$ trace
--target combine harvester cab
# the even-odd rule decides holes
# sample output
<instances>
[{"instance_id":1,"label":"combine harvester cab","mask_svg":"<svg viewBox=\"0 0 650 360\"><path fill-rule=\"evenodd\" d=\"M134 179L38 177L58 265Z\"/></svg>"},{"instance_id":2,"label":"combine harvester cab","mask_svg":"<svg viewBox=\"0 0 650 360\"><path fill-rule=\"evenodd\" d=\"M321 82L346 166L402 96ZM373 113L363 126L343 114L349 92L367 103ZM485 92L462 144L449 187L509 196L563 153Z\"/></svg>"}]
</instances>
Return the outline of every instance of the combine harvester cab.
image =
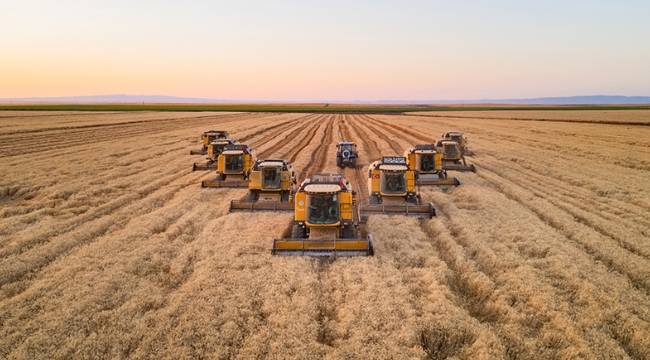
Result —
<instances>
[{"instance_id":1,"label":"combine harvester cab","mask_svg":"<svg viewBox=\"0 0 650 360\"><path fill-rule=\"evenodd\" d=\"M326 257L349 256L373 256L373 244L371 235L364 235L358 223L355 219L355 194L351 189L349 182L340 174L317 174L302 182L295 195L294 219L290 234L282 239L273 239L272 255L296 255Z\"/></svg>"},{"instance_id":2,"label":"combine harvester cab","mask_svg":"<svg viewBox=\"0 0 650 360\"><path fill-rule=\"evenodd\" d=\"M244 188L248 187L248 178L255 160L253 149L244 144L233 144L226 145L223 151L218 157L216 175L216 179L202 181L202 187L225 188Z\"/></svg>"},{"instance_id":3,"label":"combine harvester cab","mask_svg":"<svg viewBox=\"0 0 650 360\"><path fill-rule=\"evenodd\" d=\"M341 141L337 143L336 161L337 167L341 168L348 167L355 168L358 156L356 144L352 142L348 141Z\"/></svg>"},{"instance_id":4,"label":"combine harvester cab","mask_svg":"<svg viewBox=\"0 0 650 360\"><path fill-rule=\"evenodd\" d=\"M241 200L232 200L230 206L230 211L294 211L293 197L296 181L295 173L290 163L285 160L257 160L254 165L248 179L249 194Z\"/></svg>"},{"instance_id":5,"label":"combine harvester cab","mask_svg":"<svg viewBox=\"0 0 650 360\"><path fill-rule=\"evenodd\" d=\"M191 150L190 153L192 155L206 155L208 152L208 147L211 142L217 139L228 139L228 132L219 130L208 130L203 133L201 137L202 148L197 150Z\"/></svg>"},{"instance_id":6,"label":"combine harvester cab","mask_svg":"<svg viewBox=\"0 0 650 360\"><path fill-rule=\"evenodd\" d=\"M441 139L444 140L449 140L454 141L458 143L460 147L462 155L465 156L465 155L470 156L474 155L472 151L468 148L468 141L463 132L457 131L450 131L443 133Z\"/></svg>"},{"instance_id":7,"label":"combine harvester cab","mask_svg":"<svg viewBox=\"0 0 650 360\"><path fill-rule=\"evenodd\" d=\"M367 203L360 205L359 216L362 222L366 221L368 216L378 214L411 216L423 219L429 219L436 215L435 209L431 203L422 203L420 196L416 191L416 175L414 170L408 168L406 156L385 156L380 160L376 161L369 165L368 172L368 192L370 197Z\"/></svg>"},{"instance_id":8,"label":"combine harvester cab","mask_svg":"<svg viewBox=\"0 0 650 360\"><path fill-rule=\"evenodd\" d=\"M461 181L456 177L448 178L447 171L442 168L442 155L436 151L434 144L419 144L407 150L404 155L407 160L408 169L416 171L416 185L459 186Z\"/></svg>"},{"instance_id":9,"label":"combine harvester cab","mask_svg":"<svg viewBox=\"0 0 650 360\"><path fill-rule=\"evenodd\" d=\"M225 146L235 144L237 141L230 139L216 139L208 144L207 157L207 161L203 163L194 163L192 170L193 171L217 170L217 165L218 157L224 150Z\"/></svg>"},{"instance_id":10,"label":"combine harvester cab","mask_svg":"<svg viewBox=\"0 0 650 360\"><path fill-rule=\"evenodd\" d=\"M442 155L442 167L444 170L467 171L475 172L477 168L472 164L467 164L460 145L456 141L440 139L436 144L437 151L439 151Z\"/></svg>"}]
</instances>

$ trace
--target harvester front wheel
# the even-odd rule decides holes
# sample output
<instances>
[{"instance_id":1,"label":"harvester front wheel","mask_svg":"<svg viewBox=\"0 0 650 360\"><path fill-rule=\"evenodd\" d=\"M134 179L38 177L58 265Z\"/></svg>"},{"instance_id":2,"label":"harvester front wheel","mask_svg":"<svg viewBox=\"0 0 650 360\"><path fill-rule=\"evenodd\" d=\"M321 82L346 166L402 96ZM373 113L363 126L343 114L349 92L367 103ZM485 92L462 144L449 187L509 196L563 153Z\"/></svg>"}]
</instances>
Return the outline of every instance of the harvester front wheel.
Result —
<instances>
[{"instance_id":1,"label":"harvester front wheel","mask_svg":"<svg viewBox=\"0 0 650 360\"><path fill-rule=\"evenodd\" d=\"M306 229L302 226L298 224L294 224L292 228L292 233L291 237L295 239L303 239L307 237L306 233Z\"/></svg>"},{"instance_id":2,"label":"harvester front wheel","mask_svg":"<svg viewBox=\"0 0 650 360\"><path fill-rule=\"evenodd\" d=\"M353 224L344 224L341 231L341 238L344 239L351 239L355 238L355 229Z\"/></svg>"},{"instance_id":3,"label":"harvester front wheel","mask_svg":"<svg viewBox=\"0 0 650 360\"><path fill-rule=\"evenodd\" d=\"M254 202L258 200L259 198L259 193L260 192L252 190L254 191L250 191L248 195L248 200Z\"/></svg>"}]
</instances>

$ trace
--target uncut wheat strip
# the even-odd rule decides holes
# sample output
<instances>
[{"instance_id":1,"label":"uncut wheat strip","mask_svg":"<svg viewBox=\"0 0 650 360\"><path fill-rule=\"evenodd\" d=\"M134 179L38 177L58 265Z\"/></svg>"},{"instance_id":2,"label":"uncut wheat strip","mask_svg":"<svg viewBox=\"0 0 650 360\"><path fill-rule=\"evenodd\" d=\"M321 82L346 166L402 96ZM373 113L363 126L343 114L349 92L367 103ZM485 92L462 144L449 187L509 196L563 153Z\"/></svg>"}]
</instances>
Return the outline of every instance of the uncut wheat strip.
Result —
<instances>
[{"instance_id":1,"label":"uncut wheat strip","mask_svg":"<svg viewBox=\"0 0 650 360\"><path fill-rule=\"evenodd\" d=\"M561 169L561 165L555 165L544 169L544 171L551 175L548 181L555 181L554 177L558 177L569 185L576 185L581 187L575 191L591 191L593 194L592 198L601 198L603 202L610 204L615 201L617 208L626 210L620 211L613 211L622 216L628 216L628 214L635 214L631 217L643 217L644 210L640 210L635 206L639 206L643 209L647 208L649 204L644 204L643 200L636 197L629 197L626 190L622 189L615 184L608 180L602 180L604 172L600 171L593 171L599 167L594 167L593 164L588 163L577 171L573 171L569 174L561 173L557 173L557 169ZM517 161L521 158L521 154L517 148L513 150L506 149L501 153L514 155L518 151ZM565 164L566 168L576 169L577 161L570 161ZM620 200L612 198L612 196L621 197L617 195L622 193L624 197ZM533 160L530 162L534 164L540 162L540 160ZM487 153L491 153L491 150L483 150ZM584 176L581 175L584 173L591 173ZM540 163L547 164L545 160ZM490 144L495 143L490 140ZM580 179L575 177L580 175ZM562 186L561 184L556 186Z\"/></svg>"},{"instance_id":2,"label":"uncut wheat strip","mask_svg":"<svg viewBox=\"0 0 650 360\"><path fill-rule=\"evenodd\" d=\"M75 224L80 224L84 222L88 221L88 219L81 218L79 219L75 219ZM44 238L41 236L34 236L31 238L35 239L40 242L41 241L39 240ZM107 214L111 213L114 210L110 208L109 207L109 211L103 211L103 214ZM145 187L148 189L154 189L157 187L148 185ZM127 204L127 202L125 201L119 201L120 206ZM139 191L140 197L142 197L142 195L143 191ZM146 194L147 192L148 194L148 190L143 192ZM71 231L74 228L70 228ZM201 176L200 173L199 176Z\"/></svg>"},{"instance_id":3,"label":"uncut wheat strip","mask_svg":"<svg viewBox=\"0 0 650 360\"><path fill-rule=\"evenodd\" d=\"M597 233L622 247L624 249L647 260L650 255L649 235L642 234L648 229L643 220L640 224L632 219L628 219L610 213L607 208L599 210L598 204L589 205L592 199L579 197L575 191L560 191L545 178L537 179L528 172L521 172L510 164L499 161L493 161L485 156L475 163L494 172L498 172L501 176L528 188L537 196L543 198L561 210L571 214L576 221L590 227ZM549 187L554 191L548 191Z\"/></svg>"},{"instance_id":4,"label":"uncut wheat strip","mask_svg":"<svg viewBox=\"0 0 650 360\"><path fill-rule=\"evenodd\" d=\"M451 340L447 345L456 347L450 355L482 354L495 357L503 356L503 348L497 338L464 310L449 300L451 295L443 284L448 270L417 225L417 220L398 217L376 216L369 219L368 228L375 236L375 257L360 260L354 259L337 261L329 267L326 277L332 300L328 301L328 334L335 349L331 357L347 357L362 352L367 343L374 354L404 354L408 357L421 357L427 354L421 339L430 329ZM458 339L459 344L455 344L453 339Z\"/></svg>"},{"instance_id":5,"label":"uncut wheat strip","mask_svg":"<svg viewBox=\"0 0 650 360\"><path fill-rule=\"evenodd\" d=\"M590 161L583 161L576 157L564 159L560 159L556 156L555 149L550 149L550 154L540 153L540 149L530 150L539 154L546 159L553 159L554 163L562 162L563 167L574 168L577 162L585 163L579 172L575 172L563 176L563 180L569 181L580 173L584 180L574 180L574 183L581 181L581 186L589 189L596 193L602 191L609 191L608 188L615 189L617 193L622 191L629 186L634 186L644 182L638 178L630 180L631 176L622 177L618 177L615 182L606 179L602 180L600 179L604 173L618 173L622 172L618 168L614 167L608 170L602 168L608 164L595 166ZM486 146L479 146L479 151L484 148L490 150L495 142L492 137L485 138L483 135L486 131L478 128L473 128L473 133L470 134L473 144L482 145ZM621 202L620 201L619 206L626 206L626 202L644 209L650 208L650 203L649 201L632 197ZM513 143L514 149L523 149L528 147L526 141L521 141ZM421 129L421 122L416 124L412 127L424 132L427 130ZM504 146L504 142L509 142L508 138L499 144L500 147ZM435 124L438 126L447 126L444 124ZM597 184L589 184L595 180ZM549 167L550 171L556 167ZM544 160L543 165L549 162ZM508 149L503 152L508 154ZM462 128L467 132L468 128ZM458 126L448 125L451 126L458 128ZM636 213L640 210L636 208Z\"/></svg>"},{"instance_id":6,"label":"uncut wheat strip","mask_svg":"<svg viewBox=\"0 0 650 360\"><path fill-rule=\"evenodd\" d=\"M580 337L576 335L573 336L573 341L571 344L567 344L567 349L562 349L562 351L569 352L576 352L584 354L589 353L584 343ZM555 317L563 325L561 326L566 326L566 324L570 324L570 321L560 313L555 313ZM517 337L512 334L511 333L507 340L511 342ZM549 332L549 336L553 336L558 333L558 329L554 329L554 331ZM383 124L378 127L383 127L385 131L389 131L388 127ZM488 280L484 286L488 288L492 286ZM400 134L398 137L406 138L404 135ZM481 294L477 296L488 296L485 294ZM495 310L488 308L488 312ZM500 304L502 308L507 308L507 307ZM540 344L539 349L544 348ZM493 314L489 314L489 316L493 316ZM453 260L452 258L447 260ZM572 333L576 333L573 330ZM467 294L462 294L465 296ZM486 275L490 275L489 273Z\"/></svg>"},{"instance_id":7,"label":"uncut wheat strip","mask_svg":"<svg viewBox=\"0 0 650 360\"><path fill-rule=\"evenodd\" d=\"M272 257L267 249L273 237L281 235L282 229L276 225L285 216L274 214L259 214L254 219L254 226L240 227L249 218L244 214L232 214L212 222L200 236L188 246L197 249L198 255L192 275L168 300L166 306L148 314L146 321L136 323L144 338L136 353L141 355L150 352L164 356L171 354L184 354L189 356L198 354L209 357L222 356L227 357L244 356L250 352L260 352L296 354L306 351L319 353L321 346L317 343L314 286L314 277L311 260L297 257ZM147 325L147 321L154 321L159 325L152 329ZM262 234L258 229L266 229Z\"/></svg>"},{"instance_id":8,"label":"uncut wheat strip","mask_svg":"<svg viewBox=\"0 0 650 360\"><path fill-rule=\"evenodd\" d=\"M140 135L146 135L168 131L175 129L188 127L189 120L194 120L196 126L203 123L212 123L217 119L222 120L221 123L236 121L248 115L246 114L237 114L228 116L204 116L190 119L180 118L176 119L172 118L167 118L163 120L153 120L123 124L118 124L107 127L94 128L77 130L64 130L36 136L28 136L23 140L18 139L11 141L5 141L5 145L4 149L0 149L6 156L18 156L30 153L38 152L42 149L48 149L49 151L87 144L105 141L113 141L119 138L128 138ZM33 143L38 143L41 147L34 147ZM265 116L262 114L258 114L254 116ZM9 138L16 138L10 135Z\"/></svg>"},{"instance_id":9,"label":"uncut wheat strip","mask_svg":"<svg viewBox=\"0 0 650 360\"><path fill-rule=\"evenodd\" d=\"M620 282L620 280L614 280L614 282ZM473 178L469 178L469 180L474 179L476 178L471 177ZM562 242L565 243L567 242ZM603 285L598 285L601 286Z\"/></svg>"},{"instance_id":10,"label":"uncut wheat strip","mask_svg":"<svg viewBox=\"0 0 650 360\"><path fill-rule=\"evenodd\" d=\"M404 113L403 116L427 117L440 119L451 118L455 118L467 120L486 120L484 119L503 121L501 122L510 121L514 121L527 123L532 122L555 123L589 124L607 125L614 126L628 126L643 127L650 126L650 122L643 120L639 121L639 120L628 121L624 120L594 120L582 119L538 118L506 117L496 117L480 115L474 116L445 114L447 115L436 114Z\"/></svg>"},{"instance_id":11,"label":"uncut wheat strip","mask_svg":"<svg viewBox=\"0 0 650 360\"><path fill-rule=\"evenodd\" d=\"M88 176L93 176L93 182L103 183L119 177L120 182L112 186L121 190L121 193L132 191L128 185L135 184L139 183L133 180L141 176L142 173L151 172L151 168L158 168L160 163L166 163L172 158L177 158L179 152L168 152L162 151L162 156L151 156L146 153L136 153L132 158L124 158L120 167L117 168L109 162L101 162L101 156L91 161L96 164L95 169L88 169L80 173L74 173L73 178L80 179L77 181L66 180L63 189L58 188L54 185L62 181L56 178L52 179L53 183L44 186L53 194L50 195L51 199L41 196L33 200L34 207L38 209L43 204L44 198L48 204L51 201L56 201L56 205L60 208L65 206L65 199L60 199L61 190L67 193L74 192L75 196L84 197L80 192L88 183ZM109 147L106 149L95 152L97 153L110 153L115 151ZM37 219L41 214L31 214L30 219ZM108 169L107 173L98 172L97 168ZM132 165L137 162L139 166L134 171ZM125 171L129 172L133 179L126 176ZM235 131L234 134L238 135L240 131ZM123 148L119 144L117 148ZM244 131L242 135L247 134Z\"/></svg>"},{"instance_id":12,"label":"uncut wheat strip","mask_svg":"<svg viewBox=\"0 0 650 360\"><path fill-rule=\"evenodd\" d=\"M3 290L8 290L10 296L13 292L8 284L17 282L26 277L37 275L39 270L61 257L66 255L82 246L95 241L103 235L117 231L127 226L129 219L136 214L146 214L160 207L177 192L184 188L194 188L196 184L196 176L193 178L174 176L154 184L138 197L134 199L116 199L120 206L120 212L110 212L105 216L98 217L86 222L81 222L73 228L68 229L64 232L57 232L49 233L45 239L37 238L28 243L30 247L18 253L13 253L5 257L0 263L0 280L3 285Z\"/></svg>"},{"instance_id":13,"label":"uncut wheat strip","mask_svg":"<svg viewBox=\"0 0 650 360\"><path fill-rule=\"evenodd\" d=\"M20 126L20 129L0 132L0 137L7 137L19 140L24 140L36 136L44 136L50 134L58 134L62 131L67 131L72 132L82 130L89 130L105 128L126 127L130 127L141 124L149 124L154 125L160 122L166 122L170 120L183 119L190 121L194 121L198 119L221 117L232 118L243 116L247 116L247 113L226 113L210 112L194 113L172 112L150 112L146 113L116 113L99 116L92 114L86 114L86 116L77 116L70 118L66 116L46 118L41 121L33 121L21 119L16 119L15 124ZM3 123L12 122L11 120L5 119Z\"/></svg>"},{"instance_id":14,"label":"uncut wheat strip","mask_svg":"<svg viewBox=\"0 0 650 360\"><path fill-rule=\"evenodd\" d=\"M485 127L477 128L475 122L462 122L448 120L436 123L445 124L450 128L458 128L471 134L478 139L484 139L493 144L496 140L509 142L528 147L532 147L540 151L550 151L554 153L553 159L563 159L586 160L591 163L596 162L601 163L596 169L603 171L618 171L614 169L607 169L615 165L626 167L625 172L630 175L637 174L641 171L650 169L650 163L643 151L647 151L647 147L638 147L622 146L618 151L611 145L616 145L617 141L612 141L596 146L584 141L577 141L572 137L560 137L539 135L536 129L530 130L530 127L505 127L501 124L495 124L500 128L496 131ZM599 131L602 126L594 125L587 130ZM650 130L645 131L650 137ZM617 131L630 130L624 128ZM567 157L566 153L572 155Z\"/></svg>"},{"instance_id":15,"label":"uncut wheat strip","mask_svg":"<svg viewBox=\"0 0 650 360\"><path fill-rule=\"evenodd\" d=\"M519 138L525 138L527 142L534 142L538 147L551 149L554 147L563 148L571 152L579 152L584 151L587 156L593 157L597 160L612 156L613 150L620 156L632 156L637 161L643 161L647 156L649 142L644 142L644 134L650 134L650 129L639 129L627 127L614 127L602 125L546 124L537 124L525 126L508 124L497 121L467 121L461 118L457 119L433 120L425 118L421 119L409 117L414 121L404 120L413 123L430 123L443 124L449 128L462 128L475 134L474 135L492 138L503 139L505 134ZM405 118L401 117L400 121Z\"/></svg>"},{"instance_id":16,"label":"uncut wheat strip","mask_svg":"<svg viewBox=\"0 0 650 360\"><path fill-rule=\"evenodd\" d=\"M64 164L68 164L72 163L75 166L85 167L88 171L93 170L93 165L101 164L104 167L115 166L115 161L112 156L106 156L105 150L101 151L96 150L98 146L104 148L109 145L110 155L115 154L115 150L110 147L114 143L105 143L103 144L93 144L81 148L77 147L72 153L67 153L65 158L59 159ZM42 172L59 172L67 169L61 168L60 163L54 163L50 160L58 154L53 154L50 150L44 154L31 155L25 156L17 162L6 164L14 169L20 169L34 173L35 178L40 180ZM142 158L155 158L152 154L145 151L138 152ZM147 133L144 138L140 140L144 143L150 143L152 135ZM123 155L123 152L118 152L119 155ZM137 148L138 144L132 143ZM118 162L118 166L123 165Z\"/></svg>"},{"instance_id":17,"label":"uncut wheat strip","mask_svg":"<svg viewBox=\"0 0 650 360\"><path fill-rule=\"evenodd\" d=\"M178 259L177 253L187 242L192 240L200 228L201 222L210 220L228 210L225 206L215 207L210 198L190 189L184 189L166 201L165 205L145 214L133 217L122 230L102 237L89 245L51 265L42 275L41 279L25 293L11 300L7 307L15 312L16 303L30 304L37 300L43 302L41 316L30 316L32 326L41 325L33 338L37 341L45 341L54 346L69 339L52 339L46 336L40 338L37 334L59 333L63 338L72 333L64 328L86 328L102 322L102 318L126 320L135 315L146 312L151 305L150 295L158 295L152 299L155 305L156 298L164 298L166 294L182 284L191 272L191 256ZM54 298L41 295L60 294ZM132 300L137 294L141 298ZM24 309L29 312L29 305Z\"/></svg>"},{"instance_id":18,"label":"uncut wheat strip","mask_svg":"<svg viewBox=\"0 0 650 360\"><path fill-rule=\"evenodd\" d=\"M451 111L442 113L438 112L425 112L409 113L407 114L442 115L453 117L460 115L481 119L511 119L534 120L540 120L597 121L606 121L613 122L617 121L626 122L650 122L650 110L550 110L539 109L533 111L527 110L523 111L519 110L501 110L479 111Z\"/></svg>"},{"instance_id":19,"label":"uncut wheat strip","mask_svg":"<svg viewBox=\"0 0 650 360\"><path fill-rule=\"evenodd\" d=\"M596 211L603 216L614 217L630 226L642 230L650 226L650 220L645 218L645 211L641 211L635 206L623 200L630 195L619 196L596 188L602 188L607 185L601 185L591 189L587 187L583 176L577 175L579 168L573 167L539 167L540 160L522 152L518 153L516 158L501 155L498 151L482 151L482 157L486 160L497 161L519 173L548 185L547 187L567 196L572 204L587 211ZM626 194L636 193L637 189L627 189ZM596 183L599 180L591 180ZM506 150L506 153L513 153ZM619 197L611 197L610 195Z\"/></svg>"},{"instance_id":20,"label":"uncut wheat strip","mask_svg":"<svg viewBox=\"0 0 650 360\"><path fill-rule=\"evenodd\" d=\"M450 259L463 269L457 284L462 293L467 293L474 311L481 317L492 323L507 340L507 346L529 356L549 351L549 357L578 353L580 357L592 357L597 353L613 352L614 356L621 356L624 352L607 332L600 331L600 325L586 327L574 322L574 306L564 296L564 291L545 274L539 272L533 264L546 256L549 248L536 246L540 239L545 239L547 232L538 230L539 226L523 220L527 214L506 201L496 201L497 193L489 193L477 186L465 185L451 195L426 190L423 194L434 201L444 215L443 220L452 231L457 253L450 253ZM528 245L527 253L519 254L521 247L510 246L510 241ZM487 274L490 281L477 276L467 269L477 268L482 274ZM450 247L444 236L437 236L438 241L445 241L444 247ZM492 219L488 222L476 222L476 218ZM549 348L547 341L551 339L558 341ZM516 268L516 276L512 275Z\"/></svg>"},{"instance_id":21,"label":"uncut wheat strip","mask_svg":"<svg viewBox=\"0 0 650 360\"><path fill-rule=\"evenodd\" d=\"M495 186L499 186L503 191L504 186L502 186L501 181L503 180L500 180L492 182L494 185ZM480 175L483 173L479 171L479 175ZM551 212L547 212L545 213L549 213Z\"/></svg>"},{"instance_id":22,"label":"uncut wheat strip","mask_svg":"<svg viewBox=\"0 0 650 360\"><path fill-rule=\"evenodd\" d=\"M539 283L547 290L536 290L536 293L552 292L551 301L543 300L545 304L554 304L563 312L569 313L584 338L589 341L595 353L604 353L605 349L612 348L610 338L616 339L627 352L631 348L641 349L639 335L647 325L642 319L647 318L648 314L639 314L637 310L638 304L648 302L647 296L632 296L636 291L611 276L610 269L602 265L595 267L587 255L577 259L578 252L558 233L548 230L551 226L535 224L540 221L522 206L510 204L495 193L482 190L472 184L468 187L462 188L455 192L455 198L439 193L431 193L437 204L443 203L443 210L461 231L478 234L470 237L458 237L485 270L507 278L509 273L497 271L502 268L517 268L517 277L522 277L526 274L534 274L533 267L540 270L535 276L543 275L547 280L541 282L530 280L530 284ZM628 346L617 336L612 336L607 328L619 333L637 334L637 346ZM609 326L610 321L620 316L627 319L625 325L614 327ZM579 273L575 266L566 266L578 262L584 265L585 273ZM595 286L584 281L585 277L599 279L600 284ZM492 219L488 222L471 221L477 217ZM621 295L632 298L623 304L619 302ZM600 292L604 282L609 290ZM612 298L619 298L616 305L612 306ZM488 208L490 216L482 215ZM603 281L605 277L612 281Z\"/></svg>"},{"instance_id":23,"label":"uncut wheat strip","mask_svg":"<svg viewBox=\"0 0 650 360\"><path fill-rule=\"evenodd\" d=\"M606 239L587 225L575 221L573 216L561 211L543 198L535 197L531 199L529 191L497 175L486 168L478 175L490 183L497 189L515 200L525 204L533 212L539 216L541 220L551 225L566 236L570 240L576 243L580 249L593 257L595 261L601 261L629 279L634 286L647 293L650 283L650 269L647 265L647 260L635 255Z\"/></svg>"},{"instance_id":24,"label":"uncut wheat strip","mask_svg":"<svg viewBox=\"0 0 650 360\"><path fill-rule=\"evenodd\" d=\"M4 152L10 151L16 149L24 153L32 150L28 145L41 144L53 148L60 146L79 143L86 140L99 141L104 139L108 133L109 134L120 136L124 133L129 134L145 128L153 131L163 127L168 127L180 121L186 122L193 121L202 121L206 119L225 118L233 119L242 116L242 114L237 115L209 115L195 116L190 118L182 117L167 117L159 119L137 120L125 122L113 122L79 126L37 130L31 130L36 133L31 133L23 134L29 130L26 130L22 133L10 133L0 136L3 141L0 150Z\"/></svg>"}]
</instances>

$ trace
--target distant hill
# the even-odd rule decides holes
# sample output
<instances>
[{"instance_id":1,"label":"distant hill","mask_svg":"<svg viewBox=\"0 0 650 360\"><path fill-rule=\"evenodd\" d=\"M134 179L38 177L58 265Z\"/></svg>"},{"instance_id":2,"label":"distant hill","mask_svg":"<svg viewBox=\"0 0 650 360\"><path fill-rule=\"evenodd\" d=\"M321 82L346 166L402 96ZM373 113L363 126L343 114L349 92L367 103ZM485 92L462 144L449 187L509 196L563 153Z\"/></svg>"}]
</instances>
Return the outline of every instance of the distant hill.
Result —
<instances>
[{"instance_id":1,"label":"distant hill","mask_svg":"<svg viewBox=\"0 0 650 360\"><path fill-rule=\"evenodd\" d=\"M400 105L415 104L426 104L430 105L443 104L506 104L529 105L594 105L617 104L650 104L650 96L589 95L589 96L549 97L510 99L448 100L369 100L343 101L315 100L304 100L299 102L319 103L358 104L396 104ZM138 95L117 94L113 95L72 96L62 97L0 98L0 104L123 104L139 104L143 103L150 104L170 103L183 104L224 104L247 103L295 103L290 101L239 100L235 99L226 100L222 99L199 98L156 95Z\"/></svg>"},{"instance_id":2,"label":"distant hill","mask_svg":"<svg viewBox=\"0 0 650 360\"><path fill-rule=\"evenodd\" d=\"M617 104L650 104L650 96L630 96L608 95L591 95L589 96L550 97L508 99L489 99L467 100L385 100L373 102L384 104L481 104L496 104L551 105L594 105Z\"/></svg>"}]
</instances>

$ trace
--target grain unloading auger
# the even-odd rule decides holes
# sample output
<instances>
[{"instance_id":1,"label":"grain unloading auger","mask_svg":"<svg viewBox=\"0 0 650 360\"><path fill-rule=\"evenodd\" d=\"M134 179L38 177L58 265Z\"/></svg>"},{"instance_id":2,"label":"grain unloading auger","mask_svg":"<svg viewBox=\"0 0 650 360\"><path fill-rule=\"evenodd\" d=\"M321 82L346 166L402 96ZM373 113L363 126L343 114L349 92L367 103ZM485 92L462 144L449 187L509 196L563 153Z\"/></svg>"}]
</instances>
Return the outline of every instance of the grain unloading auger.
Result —
<instances>
[{"instance_id":1,"label":"grain unloading auger","mask_svg":"<svg viewBox=\"0 0 650 360\"><path fill-rule=\"evenodd\" d=\"M252 170L248 178L248 184L249 192L243 199L237 200L231 200L230 211L294 211L293 195L296 179L294 171L290 163L285 160L257 160L253 166Z\"/></svg>"},{"instance_id":2,"label":"grain unloading auger","mask_svg":"<svg viewBox=\"0 0 650 360\"><path fill-rule=\"evenodd\" d=\"M209 130L204 132L201 136L201 141L202 145L201 149L195 150L190 150L190 155L206 155L208 152L208 147L211 142L217 139L228 139L228 132L219 130Z\"/></svg>"},{"instance_id":3,"label":"grain unloading auger","mask_svg":"<svg viewBox=\"0 0 650 360\"><path fill-rule=\"evenodd\" d=\"M216 170L217 168L218 157L223 151L226 145L236 144L236 141L231 139L216 139L208 144L207 156L207 161L202 163L194 163L193 166L192 171Z\"/></svg>"},{"instance_id":4,"label":"grain unloading auger","mask_svg":"<svg viewBox=\"0 0 650 360\"><path fill-rule=\"evenodd\" d=\"M416 175L414 170L408 168L406 158L401 156L385 156L380 160L376 161L369 165L368 172L368 188L369 198L368 202L360 205L359 214L361 221L365 221L369 215L374 215L378 214L411 216L423 219L429 219L436 215L435 209L431 203L423 203L420 196L416 190Z\"/></svg>"},{"instance_id":5,"label":"grain unloading auger","mask_svg":"<svg viewBox=\"0 0 650 360\"><path fill-rule=\"evenodd\" d=\"M248 180L255 158L253 149L244 144L233 144L226 145L223 151L218 157L216 174L216 178L212 180L206 180L202 181L202 187L223 188L244 188L248 187Z\"/></svg>"},{"instance_id":6,"label":"grain unloading auger","mask_svg":"<svg viewBox=\"0 0 650 360\"><path fill-rule=\"evenodd\" d=\"M415 170L416 176L416 185L423 185L448 186L456 186L460 185L460 180L456 177L449 178L446 170L442 166L442 154L436 151L434 144L418 144L405 151L404 155L407 160L407 165L410 170Z\"/></svg>"},{"instance_id":7,"label":"grain unloading auger","mask_svg":"<svg viewBox=\"0 0 650 360\"><path fill-rule=\"evenodd\" d=\"M446 140L440 139L436 144L437 151L439 151L442 155L442 167L444 170L463 171L468 171L475 172L477 168L472 164L467 164L460 145L456 141L450 140Z\"/></svg>"},{"instance_id":8,"label":"grain unloading auger","mask_svg":"<svg viewBox=\"0 0 650 360\"><path fill-rule=\"evenodd\" d=\"M318 174L304 180L295 194L294 220L290 231L283 239L273 239L272 255L295 255L328 257L345 256L373 256L373 243L371 235L364 234L359 224L355 219L355 194L351 189L349 182L340 174Z\"/></svg>"}]
</instances>

